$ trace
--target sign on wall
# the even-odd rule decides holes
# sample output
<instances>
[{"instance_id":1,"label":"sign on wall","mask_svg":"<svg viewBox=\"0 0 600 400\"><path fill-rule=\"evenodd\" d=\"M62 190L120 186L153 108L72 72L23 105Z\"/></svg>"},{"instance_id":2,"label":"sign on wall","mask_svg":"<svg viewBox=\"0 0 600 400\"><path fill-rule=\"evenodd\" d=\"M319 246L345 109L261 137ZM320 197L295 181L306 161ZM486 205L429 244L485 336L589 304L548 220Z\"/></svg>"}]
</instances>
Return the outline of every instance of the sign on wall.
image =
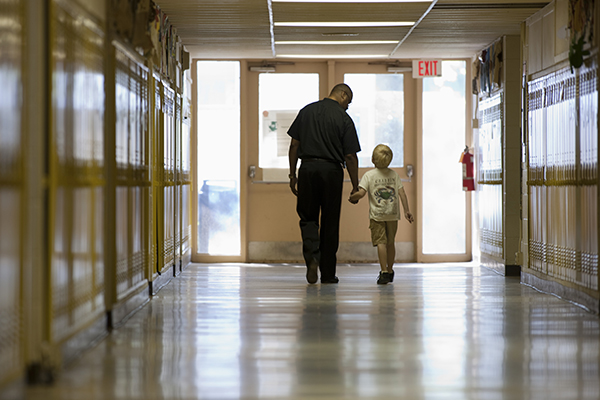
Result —
<instances>
[{"instance_id":1,"label":"sign on wall","mask_svg":"<svg viewBox=\"0 0 600 400\"><path fill-rule=\"evenodd\" d=\"M436 77L442 76L442 60L412 60L412 66L413 78Z\"/></svg>"}]
</instances>

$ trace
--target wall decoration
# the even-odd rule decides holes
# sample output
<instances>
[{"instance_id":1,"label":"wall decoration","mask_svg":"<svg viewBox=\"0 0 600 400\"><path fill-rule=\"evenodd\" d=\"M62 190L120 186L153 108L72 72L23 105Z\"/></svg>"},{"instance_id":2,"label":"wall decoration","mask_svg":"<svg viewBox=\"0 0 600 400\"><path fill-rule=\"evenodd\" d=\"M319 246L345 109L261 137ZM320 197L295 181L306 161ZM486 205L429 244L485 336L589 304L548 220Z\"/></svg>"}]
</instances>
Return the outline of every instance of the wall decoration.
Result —
<instances>
[{"instance_id":1,"label":"wall decoration","mask_svg":"<svg viewBox=\"0 0 600 400\"><path fill-rule=\"evenodd\" d=\"M570 31L571 41L569 51L569 61L572 72L574 68L579 68L583 65L583 58L591 54L584 46L591 44L593 39L594 11L594 4L595 0L569 0L569 22L568 27Z\"/></svg>"},{"instance_id":2,"label":"wall decoration","mask_svg":"<svg viewBox=\"0 0 600 400\"><path fill-rule=\"evenodd\" d=\"M489 96L501 87L502 55L502 40L499 40L482 51L477 57L472 66L473 77L472 88L472 94L485 94Z\"/></svg>"}]
</instances>

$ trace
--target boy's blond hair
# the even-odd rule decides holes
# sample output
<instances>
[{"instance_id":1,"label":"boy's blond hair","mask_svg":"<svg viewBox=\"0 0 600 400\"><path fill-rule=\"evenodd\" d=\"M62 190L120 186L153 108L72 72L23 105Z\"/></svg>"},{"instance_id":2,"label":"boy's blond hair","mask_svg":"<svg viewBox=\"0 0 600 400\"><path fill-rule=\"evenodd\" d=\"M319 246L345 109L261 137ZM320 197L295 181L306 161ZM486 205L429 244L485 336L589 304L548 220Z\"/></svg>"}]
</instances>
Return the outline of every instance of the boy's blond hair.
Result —
<instances>
[{"instance_id":1,"label":"boy's blond hair","mask_svg":"<svg viewBox=\"0 0 600 400\"><path fill-rule=\"evenodd\" d=\"M393 152L388 146L383 144L379 144L374 148L372 156L372 161L376 168L381 169L387 168L391 162L393 157Z\"/></svg>"}]
</instances>

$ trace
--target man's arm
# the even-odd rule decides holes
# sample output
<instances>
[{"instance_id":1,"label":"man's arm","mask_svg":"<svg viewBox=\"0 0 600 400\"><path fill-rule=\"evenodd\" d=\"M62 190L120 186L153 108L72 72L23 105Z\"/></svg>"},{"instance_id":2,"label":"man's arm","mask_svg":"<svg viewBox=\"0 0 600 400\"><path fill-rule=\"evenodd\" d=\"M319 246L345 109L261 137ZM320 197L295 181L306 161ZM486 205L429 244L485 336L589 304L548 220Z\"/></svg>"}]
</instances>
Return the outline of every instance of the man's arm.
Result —
<instances>
[{"instance_id":1,"label":"man's arm","mask_svg":"<svg viewBox=\"0 0 600 400\"><path fill-rule=\"evenodd\" d=\"M352 194L358 191L358 185L359 181L358 176L358 159L356 153L352 153L354 154L349 154L345 156L345 160L347 169L349 174L352 185L352 189L351 194Z\"/></svg>"},{"instance_id":2,"label":"man's arm","mask_svg":"<svg viewBox=\"0 0 600 400\"><path fill-rule=\"evenodd\" d=\"M349 200L352 204L357 204L359 200L365 196L366 195L366 191L364 188L360 187L359 187L358 191L357 191L350 195Z\"/></svg>"},{"instance_id":3,"label":"man's arm","mask_svg":"<svg viewBox=\"0 0 600 400\"><path fill-rule=\"evenodd\" d=\"M289 158L290 175L289 173L290 181L290 188L293 194L297 196L298 195L297 188L297 181L296 172L298 157L298 150L300 143L298 140L292 138L290 144L288 156Z\"/></svg>"}]
</instances>

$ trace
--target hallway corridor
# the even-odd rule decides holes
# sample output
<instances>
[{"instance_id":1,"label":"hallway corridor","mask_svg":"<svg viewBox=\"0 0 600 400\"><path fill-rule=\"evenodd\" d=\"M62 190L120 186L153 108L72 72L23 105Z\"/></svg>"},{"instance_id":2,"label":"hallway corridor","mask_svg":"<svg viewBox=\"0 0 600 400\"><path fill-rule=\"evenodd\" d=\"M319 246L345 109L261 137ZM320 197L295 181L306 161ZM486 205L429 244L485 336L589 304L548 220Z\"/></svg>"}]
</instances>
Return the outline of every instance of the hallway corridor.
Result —
<instances>
[{"instance_id":1,"label":"hallway corridor","mask_svg":"<svg viewBox=\"0 0 600 400\"><path fill-rule=\"evenodd\" d=\"M472 264L397 264L394 284L376 286L377 265L338 265L339 285L306 285L304 267L289 265L240 264L220 265L192 264L123 325L65 369L54 386L24 389L16 383L0 394L0 399L71 400L112 399L392 399L600 399L600 325L598 317L572 304L520 284L518 278L506 278Z\"/></svg>"}]
</instances>

